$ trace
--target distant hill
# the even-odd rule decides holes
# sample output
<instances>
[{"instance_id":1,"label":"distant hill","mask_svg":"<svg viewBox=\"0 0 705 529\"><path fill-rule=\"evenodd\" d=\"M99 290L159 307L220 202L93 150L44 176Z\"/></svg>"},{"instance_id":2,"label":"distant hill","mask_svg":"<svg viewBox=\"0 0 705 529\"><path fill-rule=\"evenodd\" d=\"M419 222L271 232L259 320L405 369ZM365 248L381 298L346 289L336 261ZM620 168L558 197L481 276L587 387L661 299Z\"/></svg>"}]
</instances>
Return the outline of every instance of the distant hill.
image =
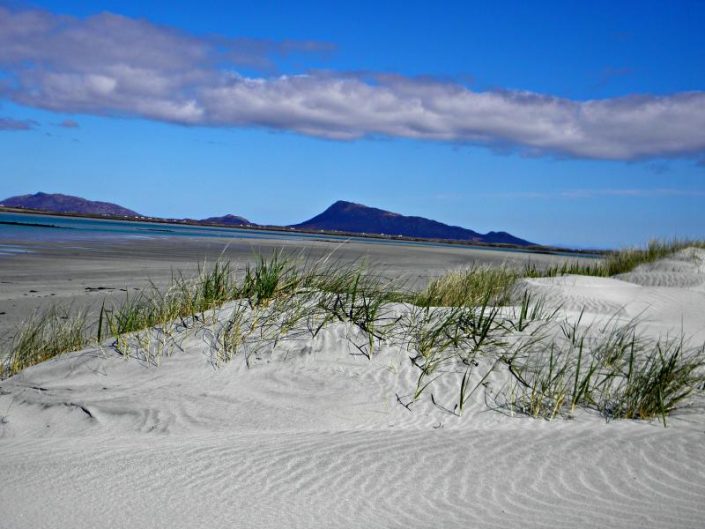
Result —
<instances>
[{"instance_id":1,"label":"distant hill","mask_svg":"<svg viewBox=\"0 0 705 529\"><path fill-rule=\"evenodd\" d=\"M38 193L11 197L0 202L0 206L32 209L50 212L118 216L138 217L140 214L134 211L112 203L88 200L80 197L60 194L50 194L39 192Z\"/></svg>"},{"instance_id":2,"label":"distant hill","mask_svg":"<svg viewBox=\"0 0 705 529\"><path fill-rule=\"evenodd\" d=\"M467 229L416 216L407 216L359 204L343 201L337 201L322 213L304 222L287 227L295 229L333 231L376 235L399 236L419 238L528 246L534 244L502 231L493 231L483 234ZM144 216L136 212L113 203L88 200L80 197L60 194L39 193L11 197L0 202L0 206L38 210L48 212L84 215L100 215L122 217L142 218L154 221L183 222L195 224L214 224L236 226L258 226L243 217L231 214L198 220L190 219L163 219Z\"/></svg>"},{"instance_id":3,"label":"distant hill","mask_svg":"<svg viewBox=\"0 0 705 529\"><path fill-rule=\"evenodd\" d=\"M337 231L411 237L492 243L501 243L526 246L534 244L507 233L492 231L486 234L481 234L472 230L456 226L450 226L440 222L421 217L407 216L379 209L344 201L338 201L320 214L302 223L290 226L296 229Z\"/></svg>"},{"instance_id":4,"label":"distant hill","mask_svg":"<svg viewBox=\"0 0 705 529\"><path fill-rule=\"evenodd\" d=\"M243 217L229 214L223 216L217 217L211 217L197 221L197 222L207 224L239 225L251 225L255 224Z\"/></svg>"}]
</instances>

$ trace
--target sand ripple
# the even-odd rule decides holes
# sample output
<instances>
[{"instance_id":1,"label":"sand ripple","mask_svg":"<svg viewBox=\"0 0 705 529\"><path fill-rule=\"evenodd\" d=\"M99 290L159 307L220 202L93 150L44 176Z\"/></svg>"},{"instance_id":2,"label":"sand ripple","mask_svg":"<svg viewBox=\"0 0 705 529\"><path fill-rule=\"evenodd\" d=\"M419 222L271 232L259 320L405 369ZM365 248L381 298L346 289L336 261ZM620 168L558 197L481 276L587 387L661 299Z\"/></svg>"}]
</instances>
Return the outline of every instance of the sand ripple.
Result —
<instances>
[{"instance_id":1,"label":"sand ripple","mask_svg":"<svg viewBox=\"0 0 705 529\"><path fill-rule=\"evenodd\" d=\"M294 341L279 351L260 355L249 370L241 359L215 370L202 336L183 340L183 349L157 368L98 349L74 353L34 367L0 384L0 529L195 527L292 528L563 528L567 527L666 528L705 528L705 413L694 407L671 418L667 429L656 422L616 421L609 423L585 411L572 420L547 421L510 417L489 409L484 394L504 382L492 374L468 403L461 417L452 413L461 373L448 373L408 410L398 400L408 402L418 375L403 347L388 346L369 360L355 353L348 340L350 329L335 325L311 341ZM688 335L705 339L705 281L693 286L689 275L705 278L701 262L686 256L621 279L573 277L528 280L525 285L551 305L561 306L561 316L570 319L584 310L593 319L641 317L646 333L661 334L681 329ZM471 387L482 382L479 372L472 372Z\"/></svg>"},{"instance_id":2,"label":"sand ripple","mask_svg":"<svg viewBox=\"0 0 705 529\"><path fill-rule=\"evenodd\" d=\"M0 496L3 505L18 506L3 518L2 527L127 527L146 526L197 527L207 519L210 525L240 527L409 527L702 527L705 522L705 448L702 431L679 432L647 425L624 424L593 427L525 422L518 427L471 431L355 431L174 438L152 435L130 440L30 441L12 447L12 458L0 461L4 484ZM27 494L41 495L44 512L25 508Z\"/></svg>"}]
</instances>

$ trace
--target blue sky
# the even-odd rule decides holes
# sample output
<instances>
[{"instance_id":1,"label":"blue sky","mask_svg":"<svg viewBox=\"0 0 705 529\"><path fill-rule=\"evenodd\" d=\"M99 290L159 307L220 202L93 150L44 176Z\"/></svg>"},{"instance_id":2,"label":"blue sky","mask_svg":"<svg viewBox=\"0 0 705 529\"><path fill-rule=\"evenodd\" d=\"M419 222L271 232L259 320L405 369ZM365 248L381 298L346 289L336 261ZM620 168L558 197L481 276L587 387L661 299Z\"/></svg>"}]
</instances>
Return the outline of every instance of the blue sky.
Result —
<instances>
[{"instance_id":1,"label":"blue sky","mask_svg":"<svg viewBox=\"0 0 705 529\"><path fill-rule=\"evenodd\" d=\"M234 212L259 223L288 224L308 219L339 198L408 214L420 215L480 231L503 230L540 243L603 247L642 243L653 237L705 237L705 27L704 2L444 2L359 2L354 4L257 2L161 2L49 2L0 3L0 131L0 198L42 190L112 201L149 215L203 217Z\"/></svg>"}]
</instances>

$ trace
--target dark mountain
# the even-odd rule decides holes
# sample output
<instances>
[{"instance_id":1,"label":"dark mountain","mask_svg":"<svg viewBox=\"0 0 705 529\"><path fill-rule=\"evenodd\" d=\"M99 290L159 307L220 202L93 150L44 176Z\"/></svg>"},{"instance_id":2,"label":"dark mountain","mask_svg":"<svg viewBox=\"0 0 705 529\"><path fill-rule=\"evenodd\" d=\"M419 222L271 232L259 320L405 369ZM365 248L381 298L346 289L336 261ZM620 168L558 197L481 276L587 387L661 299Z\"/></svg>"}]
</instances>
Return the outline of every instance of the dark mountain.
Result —
<instances>
[{"instance_id":1,"label":"dark mountain","mask_svg":"<svg viewBox=\"0 0 705 529\"><path fill-rule=\"evenodd\" d=\"M119 216L137 217L141 215L134 211L112 203L96 201L92 201L79 197L60 194L49 194L40 192L35 194L17 196L8 198L0 202L0 206L34 209L48 212Z\"/></svg>"},{"instance_id":2,"label":"dark mountain","mask_svg":"<svg viewBox=\"0 0 705 529\"><path fill-rule=\"evenodd\" d=\"M358 233L379 234L394 236L400 235L410 237L480 242L489 243L502 243L527 246L534 244L505 232L491 232L484 234L460 227L447 225L440 222L420 217L402 215L379 209L344 201L337 201L322 213L303 223L291 226L298 229L338 231Z\"/></svg>"},{"instance_id":3,"label":"dark mountain","mask_svg":"<svg viewBox=\"0 0 705 529\"><path fill-rule=\"evenodd\" d=\"M223 216L217 217L211 217L204 219L202 219L198 222L206 224L213 224L236 225L252 225L254 224L244 217L228 214Z\"/></svg>"},{"instance_id":4,"label":"dark mountain","mask_svg":"<svg viewBox=\"0 0 705 529\"><path fill-rule=\"evenodd\" d=\"M507 233L491 231L486 234L481 234L472 230L456 226L450 226L440 222L416 216L408 216L345 201L337 201L323 212L307 221L289 227L293 229L334 231L354 233L379 234L389 236L464 241L483 243L498 243L525 246L534 244ZM80 197L60 194L40 193L11 197L0 202L0 206L23 208L48 212L127 217L144 217L138 213L113 203L88 200ZM202 224L215 224L235 226L254 225L249 220L239 216L228 214L223 216L206 218L201 220L181 219L182 222ZM150 217L149 220L179 222L174 219L159 219Z\"/></svg>"}]
</instances>

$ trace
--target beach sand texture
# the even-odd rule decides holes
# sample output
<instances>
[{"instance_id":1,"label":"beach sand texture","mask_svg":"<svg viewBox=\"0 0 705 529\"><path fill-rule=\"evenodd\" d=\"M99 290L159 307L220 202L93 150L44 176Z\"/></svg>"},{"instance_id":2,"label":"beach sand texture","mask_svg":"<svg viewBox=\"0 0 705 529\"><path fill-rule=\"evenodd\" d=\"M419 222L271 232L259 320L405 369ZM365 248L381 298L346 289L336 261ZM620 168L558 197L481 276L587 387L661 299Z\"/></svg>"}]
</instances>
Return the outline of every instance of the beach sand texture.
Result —
<instances>
[{"instance_id":1,"label":"beach sand texture","mask_svg":"<svg viewBox=\"0 0 705 529\"><path fill-rule=\"evenodd\" d=\"M252 356L249 368L241 355L214 367L212 336L206 329L182 331L177 346L154 367L138 356L124 358L107 345L69 354L40 364L0 383L0 528L242 527L251 528L459 528L540 527L699 528L705 526L705 413L699 400L669 417L667 428L655 421L611 420L588 411L550 421L523 417L497 405L492 393L507 381L494 374L474 393L460 416L449 412L457 399L458 373L441 377L408 409L398 401L413 392L418 371L402 346L380 346L369 360L350 344L363 337L347 324L337 323L324 328L315 339L302 336ZM559 309L559 316L573 322L582 314L583 322L629 321L638 316L643 333L654 336L685 333L695 343L705 342L705 250L689 250L617 278L565 277L525 280L525 287ZM232 310L232 303L217 313L221 322ZM407 309L401 305L389 309L400 315Z\"/></svg>"},{"instance_id":2,"label":"beach sand texture","mask_svg":"<svg viewBox=\"0 0 705 529\"><path fill-rule=\"evenodd\" d=\"M88 309L95 318L104 298L120 303L128 293L133 296L152 282L160 286L167 284L174 273L192 274L199 265L224 260L232 262L233 267L241 271L247 263L255 263L259 255L271 256L274 251L302 260L317 260L332 253L342 264L363 260L390 278L403 278L409 287L421 288L432 278L454 269L476 265L502 265L522 267L529 262L541 268L566 261L588 263L595 260L574 256L562 256L443 245L414 245L385 242L327 241L300 239L176 238L166 237L149 239L119 238L54 242L22 242L23 253L0 256L0 340L7 334L12 334L18 325L36 310L41 309L52 303ZM17 241L0 240L0 247L5 243L18 247Z\"/></svg>"}]
</instances>

